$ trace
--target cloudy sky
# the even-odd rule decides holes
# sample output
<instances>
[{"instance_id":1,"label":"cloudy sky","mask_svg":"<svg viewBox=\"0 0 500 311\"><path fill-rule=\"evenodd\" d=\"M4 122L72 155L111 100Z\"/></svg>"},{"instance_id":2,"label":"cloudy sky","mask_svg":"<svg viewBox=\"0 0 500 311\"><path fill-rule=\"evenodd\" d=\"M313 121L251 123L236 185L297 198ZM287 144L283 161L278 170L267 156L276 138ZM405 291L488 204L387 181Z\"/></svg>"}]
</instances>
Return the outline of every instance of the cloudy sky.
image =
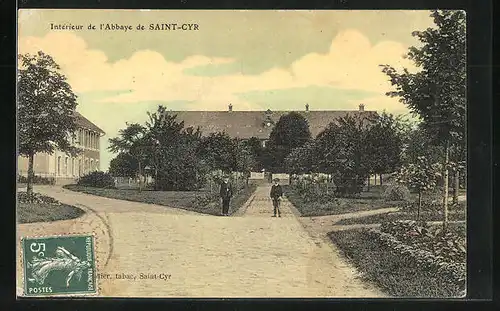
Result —
<instances>
[{"instance_id":1,"label":"cloudy sky","mask_svg":"<svg viewBox=\"0 0 500 311\"><path fill-rule=\"evenodd\" d=\"M410 34L415 30L423 30L434 25L427 11L169 11L21 10L18 17L19 53L34 53L40 50L51 55L60 66L78 97L78 110L107 133L102 142L101 169L106 170L113 155L106 151L107 139L116 135L126 122L143 122L146 118L146 111L153 111L160 103L172 110L225 110L230 102L236 110L302 110L308 102L311 110L341 110L356 109L361 102L367 110L385 110L396 114L408 112L403 104L384 95L391 87L385 75L381 73L379 64L415 69L403 56L410 46L418 45L418 41ZM148 30L149 24L198 24L198 30L163 31ZM99 24L131 25L134 30L99 30ZM51 30L51 25L83 25L83 30ZM142 31L135 30L139 23L147 28ZM97 25L97 30L87 30L89 24Z\"/></svg>"}]
</instances>

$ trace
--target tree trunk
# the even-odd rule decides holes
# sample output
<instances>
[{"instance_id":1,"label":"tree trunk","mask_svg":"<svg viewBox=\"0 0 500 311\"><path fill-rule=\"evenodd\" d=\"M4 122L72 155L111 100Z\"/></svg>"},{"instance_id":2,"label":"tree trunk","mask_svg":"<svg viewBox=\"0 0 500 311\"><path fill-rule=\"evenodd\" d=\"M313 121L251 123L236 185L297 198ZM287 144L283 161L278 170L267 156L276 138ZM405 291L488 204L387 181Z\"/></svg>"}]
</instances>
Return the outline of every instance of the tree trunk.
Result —
<instances>
[{"instance_id":1,"label":"tree trunk","mask_svg":"<svg viewBox=\"0 0 500 311\"><path fill-rule=\"evenodd\" d=\"M156 166L155 169L155 185L154 187L157 192L158 190L158 170Z\"/></svg>"},{"instance_id":2,"label":"tree trunk","mask_svg":"<svg viewBox=\"0 0 500 311\"><path fill-rule=\"evenodd\" d=\"M383 184L383 179L382 174L378 174L380 175L380 186L384 185Z\"/></svg>"},{"instance_id":3,"label":"tree trunk","mask_svg":"<svg viewBox=\"0 0 500 311\"><path fill-rule=\"evenodd\" d=\"M27 193L28 199L31 203L32 200L33 192L34 170L34 153L30 153L28 159L28 164L27 183Z\"/></svg>"},{"instance_id":4,"label":"tree trunk","mask_svg":"<svg viewBox=\"0 0 500 311\"><path fill-rule=\"evenodd\" d=\"M444 178L444 184L443 211L443 217L444 215L443 224L443 228L444 232L447 229L448 225L448 209L449 179L448 163L449 159L449 141L446 141L445 150L445 157Z\"/></svg>"},{"instance_id":5,"label":"tree trunk","mask_svg":"<svg viewBox=\"0 0 500 311\"><path fill-rule=\"evenodd\" d=\"M141 161L138 161L138 165L139 177L139 191L142 191L142 174Z\"/></svg>"},{"instance_id":6,"label":"tree trunk","mask_svg":"<svg viewBox=\"0 0 500 311\"><path fill-rule=\"evenodd\" d=\"M459 185L460 181L460 177L459 173L458 168L457 168L454 173L453 182L453 204L458 204Z\"/></svg>"},{"instance_id":7,"label":"tree trunk","mask_svg":"<svg viewBox=\"0 0 500 311\"><path fill-rule=\"evenodd\" d=\"M367 181L367 192L371 191L370 190L370 177L371 177L369 174Z\"/></svg>"},{"instance_id":8,"label":"tree trunk","mask_svg":"<svg viewBox=\"0 0 500 311\"><path fill-rule=\"evenodd\" d=\"M418 222L420 217L420 213L422 202L422 194L420 190L419 191L418 202L417 216L417 220Z\"/></svg>"}]
</instances>

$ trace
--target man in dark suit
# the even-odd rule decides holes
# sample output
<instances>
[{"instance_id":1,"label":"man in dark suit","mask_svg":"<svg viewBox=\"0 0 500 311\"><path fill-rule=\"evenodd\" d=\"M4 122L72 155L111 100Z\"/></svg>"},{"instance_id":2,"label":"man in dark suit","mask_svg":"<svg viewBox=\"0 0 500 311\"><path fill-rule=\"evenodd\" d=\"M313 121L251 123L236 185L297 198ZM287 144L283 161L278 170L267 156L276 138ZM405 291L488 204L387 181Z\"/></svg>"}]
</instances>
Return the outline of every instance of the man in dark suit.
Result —
<instances>
[{"instance_id":1,"label":"man in dark suit","mask_svg":"<svg viewBox=\"0 0 500 311\"><path fill-rule=\"evenodd\" d=\"M270 195L271 198L273 202L274 210L274 215L271 217L276 217L277 213L279 218L280 217L281 217L280 207L281 199L283 195L283 193L281 185L279 185L279 179L275 178L277 179L274 179L274 183L271 188Z\"/></svg>"},{"instance_id":2,"label":"man in dark suit","mask_svg":"<svg viewBox=\"0 0 500 311\"><path fill-rule=\"evenodd\" d=\"M230 200L233 194L231 185L229 183L229 178L225 177L222 183L221 184L220 191L220 195L222 202L222 215L225 216L229 216L229 206Z\"/></svg>"}]
</instances>

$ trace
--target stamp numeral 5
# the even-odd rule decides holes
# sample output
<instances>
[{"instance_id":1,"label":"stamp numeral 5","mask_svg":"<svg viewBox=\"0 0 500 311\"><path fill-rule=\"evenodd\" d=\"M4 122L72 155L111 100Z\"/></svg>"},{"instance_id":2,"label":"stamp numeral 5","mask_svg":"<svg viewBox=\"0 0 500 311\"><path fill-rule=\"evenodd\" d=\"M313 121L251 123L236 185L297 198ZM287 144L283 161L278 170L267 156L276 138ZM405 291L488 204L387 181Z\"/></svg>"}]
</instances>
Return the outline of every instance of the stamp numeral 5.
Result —
<instances>
[{"instance_id":1,"label":"stamp numeral 5","mask_svg":"<svg viewBox=\"0 0 500 311\"><path fill-rule=\"evenodd\" d=\"M39 258L40 257L44 256L45 248L45 243L31 243L30 248L31 252L38 253Z\"/></svg>"}]
</instances>

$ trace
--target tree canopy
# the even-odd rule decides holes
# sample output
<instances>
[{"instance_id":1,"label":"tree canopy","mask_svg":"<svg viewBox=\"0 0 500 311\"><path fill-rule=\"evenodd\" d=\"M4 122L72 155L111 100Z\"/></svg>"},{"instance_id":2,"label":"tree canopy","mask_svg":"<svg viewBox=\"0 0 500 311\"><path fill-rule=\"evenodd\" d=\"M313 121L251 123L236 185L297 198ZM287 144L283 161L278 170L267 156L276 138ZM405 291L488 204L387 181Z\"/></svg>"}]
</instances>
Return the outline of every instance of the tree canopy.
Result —
<instances>
[{"instance_id":1,"label":"tree canopy","mask_svg":"<svg viewBox=\"0 0 500 311\"><path fill-rule=\"evenodd\" d=\"M300 114L296 112L291 112L281 116L271 132L269 138L267 159L269 163L266 163L268 170L279 172L285 170L285 159L292 150L303 145L311 139L311 134L307 120Z\"/></svg>"},{"instance_id":2,"label":"tree canopy","mask_svg":"<svg viewBox=\"0 0 500 311\"><path fill-rule=\"evenodd\" d=\"M28 157L28 175L27 188L28 196L31 197L34 173L33 169L34 155L43 152L52 154L56 148L70 155L76 155L80 150L72 145L72 140L76 137L77 123L76 117L77 98L64 75L60 73L60 67L51 56L40 51L35 55L26 54L18 56L19 64L18 77L18 97L17 101L19 142L18 149L19 154Z\"/></svg>"}]
</instances>

